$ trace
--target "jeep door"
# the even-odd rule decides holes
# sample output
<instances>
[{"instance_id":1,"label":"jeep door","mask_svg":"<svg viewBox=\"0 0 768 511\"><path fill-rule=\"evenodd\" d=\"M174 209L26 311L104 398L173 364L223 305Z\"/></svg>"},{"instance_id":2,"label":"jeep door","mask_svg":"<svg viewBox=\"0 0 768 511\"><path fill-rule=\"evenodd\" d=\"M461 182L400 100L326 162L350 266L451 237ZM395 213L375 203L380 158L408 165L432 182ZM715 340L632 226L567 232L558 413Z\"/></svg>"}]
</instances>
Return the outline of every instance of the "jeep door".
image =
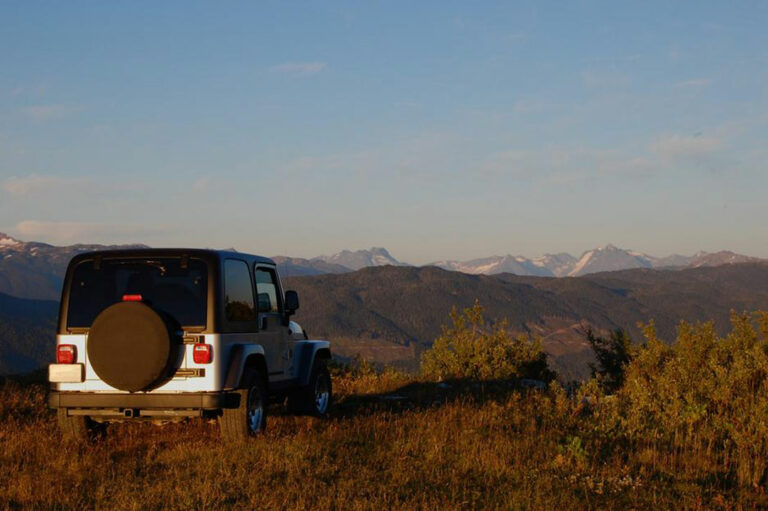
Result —
<instances>
[{"instance_id":1,"label":"jeep door","mask_svg":"<svg viewBox=\"0 0 768 511\"><path fill-rule=\"evenodd\" d=\"M257 300L257 308L259 327L259 341L265 349L270 380L280 380L287 377L288 363L288 342L290 334L289 329L284 319L282 294L278 282L276 272L273 267L256 264L254 268L254 276Z\"/></svg>"}]
</instances>

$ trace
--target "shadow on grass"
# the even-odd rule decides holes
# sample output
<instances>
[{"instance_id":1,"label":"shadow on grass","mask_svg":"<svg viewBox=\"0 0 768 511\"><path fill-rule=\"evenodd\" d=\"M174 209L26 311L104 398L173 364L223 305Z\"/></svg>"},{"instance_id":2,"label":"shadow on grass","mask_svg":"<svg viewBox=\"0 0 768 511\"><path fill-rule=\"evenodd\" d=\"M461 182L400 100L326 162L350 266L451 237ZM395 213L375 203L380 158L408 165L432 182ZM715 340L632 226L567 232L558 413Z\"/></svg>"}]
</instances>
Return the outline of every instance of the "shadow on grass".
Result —
<instances>
[{"instance_id":1,"label":"shadow on grass","mask_svg":"<svg viewBox=\"0 0 768 511\"><path fill-rule=\"evenodd\" d=\"M460 400L478 403L493 401L501 402L507 400L509 396L516 393L541 392L547 389L546 383L536 380L502 380L478 381L460 379L441 382L412 382L386 393L376 394L354 394L343 396L336 401L330 415L336 418L347 418L365 416L380 412L399 413L410 411L418 411L442 406Z\"/></svg>"},{"instance_id":2,"label":"shadow on grass","mask_svg":"<svg viewBox=\"0 0 768 511\"><path fill-rule=\"evenodd\" d=\"M541 392L546 390L547 383L537 380L495 380L477 381L466 379L454 379L441 382L413 381L389 391L381 393L349 394L340 396L335 400L330 412L330 417L336 419L348 419L356 417L364 417L383 412L396 414L439 407L459 400L479 404L490 401L503 402L516 393ZM47 371L43 369L37 371L20 375L0 376L0 387L7 389L12 387L17 390L37 388L47 394ZM271 404L270 415L283 417L293 415L280 404Z\"/></svg>"}]
</instances>

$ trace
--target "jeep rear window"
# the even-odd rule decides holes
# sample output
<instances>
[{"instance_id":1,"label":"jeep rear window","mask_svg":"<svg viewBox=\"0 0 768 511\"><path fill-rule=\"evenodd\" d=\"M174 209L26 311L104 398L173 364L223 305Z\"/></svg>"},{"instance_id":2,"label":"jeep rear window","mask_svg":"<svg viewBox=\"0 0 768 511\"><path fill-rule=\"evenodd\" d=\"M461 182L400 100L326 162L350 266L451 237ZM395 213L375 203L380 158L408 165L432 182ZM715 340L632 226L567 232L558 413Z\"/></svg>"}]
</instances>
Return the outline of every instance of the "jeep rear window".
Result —
<instances>
[{"instance_id":1,"label":"jeep rear window","mask_svg":"<svg viewBox=\"0 0 768 511\"><path fill-rule=\"evenodd\" d=\"M204 261L194 258L136 258L114 259L104 258L97 267L93 261L85 261L77 265L73 272L69 288L67 328L88 328L99 313L108 307L123 300L125 295L132 295L135 300L139 294L142 301L156 309L165 312L184 327L206 327L207 279L207 267Z\"/></svg>"}]
</instances>

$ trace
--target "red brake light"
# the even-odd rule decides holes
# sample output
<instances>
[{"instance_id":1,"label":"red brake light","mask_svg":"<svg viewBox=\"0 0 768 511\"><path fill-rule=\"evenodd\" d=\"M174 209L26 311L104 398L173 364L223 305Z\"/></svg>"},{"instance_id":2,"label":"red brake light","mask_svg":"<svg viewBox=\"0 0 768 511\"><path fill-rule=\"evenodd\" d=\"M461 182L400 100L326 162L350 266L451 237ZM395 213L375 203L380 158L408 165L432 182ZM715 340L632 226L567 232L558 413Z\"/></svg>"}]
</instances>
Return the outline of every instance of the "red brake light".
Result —
<instances>
[{"instance_id":1,"label":"red brake light","mask_svg":"<svg viewBox=\"0 0 768 511\"><path fill-rule=\"evenodd\" d=\"M62 344L57 346L57 363L62 364L71 364L75 362L77 357L77 350L75 345L67 344Z\"/></svg>"},{"instance_id":2,"label":"red brake light","mask_svg":"<svg viewBox=\"0 0 768 511\"><path fill-rule=\"evenodd\" d=\"M142 295L140 294L124 294L122 297L122 301L127 302L125 301L130 301L141 302L142 300Z\"/></svg>"},{"instance_id":3,"label":"red brake light","mask_svg":"<svg viewBox=\"0 0 768 511\"><path fill-rule=\"evenodd\" d=\"M195 344L193 347L193 359L195 363L200 364L206 364L212 362L212 346L208 344Z\"/></svg>"}]
</instances>

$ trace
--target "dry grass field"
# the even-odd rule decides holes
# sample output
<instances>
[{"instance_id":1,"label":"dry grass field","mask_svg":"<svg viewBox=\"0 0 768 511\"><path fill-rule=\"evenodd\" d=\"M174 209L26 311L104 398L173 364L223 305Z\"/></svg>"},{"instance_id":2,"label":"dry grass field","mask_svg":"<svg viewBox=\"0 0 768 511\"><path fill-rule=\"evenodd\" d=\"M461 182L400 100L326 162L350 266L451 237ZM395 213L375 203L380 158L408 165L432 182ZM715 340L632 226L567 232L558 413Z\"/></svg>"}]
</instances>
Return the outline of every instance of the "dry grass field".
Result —
<instances>
[{"instance_id":1,"label":"dry grass field","mask_svg":"<svg viewBox=\"0 0 768 511\"><path fill-rule=\"evenodd\" d=\"M546 394L471 387L454 391L427 384L412 384L392 374L338 380L339 402L331 421L281 415L276 407L265 435L246 445L221 445L215 425L197 421L161 427L138 424L112 426L105 440L90 446L62 444L52 415L44 408L45 392L43 386L6 383L0 392L0 508L17 509L560 509L758 509L768 506L763 487L742 486L728 479L724 466L710 465L711 458L698 451L670 450L657 443L624 447L594 430L594 421L569 402ZM408 399L384 399L380 395L389 391Z\"/></svg>"},{"instance_id":2,"label":"dry grass field","mask_svg":"<svg viewBox=\"0 0 768 511\"><path fill-rule=\"evenodd\" d=\"M40 384L6 381L0 388L0 509L384 509L768 509L768 396L768 327L765 316L760 329L747 316L734 318L733 334L718 338L710 325L682 326L676 343L661 344L649 329L648 338L627 369L624 387L607 397L594 379L569 396L556 382L544 391L524 390L508 382L457 380L441 383L392 371L377 372L368 367L335 371L336 406L329 420L290 416L273 406L266 434L244 445L222 445L215 423L196 421L159 427L148 424L111 425L106 438L91 445L63 445L52 413L45 408L46 388Z\"/></svg>"}]
</instances>

